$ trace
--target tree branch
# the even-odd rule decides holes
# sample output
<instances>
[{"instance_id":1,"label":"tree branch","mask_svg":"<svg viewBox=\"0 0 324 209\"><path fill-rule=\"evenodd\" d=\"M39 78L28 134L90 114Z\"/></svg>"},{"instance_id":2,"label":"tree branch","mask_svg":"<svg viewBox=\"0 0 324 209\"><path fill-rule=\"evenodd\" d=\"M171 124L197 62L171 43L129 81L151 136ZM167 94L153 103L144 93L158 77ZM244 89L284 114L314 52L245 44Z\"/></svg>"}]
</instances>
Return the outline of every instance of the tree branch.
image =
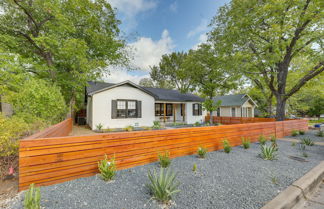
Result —
<instances>
[{"instance_id":1,"label":"tree branch","mask_svg":"<svg viewBox=\"0 0 324 209\"><path fill-rule=\"evenodd\" d=\"M324 71L324 60L317 65L306 75L298 81L296 85L285 95L285 99L287 99L295 93L304 85L311 79L318 75Z\"/></svg>"}]
</instances>

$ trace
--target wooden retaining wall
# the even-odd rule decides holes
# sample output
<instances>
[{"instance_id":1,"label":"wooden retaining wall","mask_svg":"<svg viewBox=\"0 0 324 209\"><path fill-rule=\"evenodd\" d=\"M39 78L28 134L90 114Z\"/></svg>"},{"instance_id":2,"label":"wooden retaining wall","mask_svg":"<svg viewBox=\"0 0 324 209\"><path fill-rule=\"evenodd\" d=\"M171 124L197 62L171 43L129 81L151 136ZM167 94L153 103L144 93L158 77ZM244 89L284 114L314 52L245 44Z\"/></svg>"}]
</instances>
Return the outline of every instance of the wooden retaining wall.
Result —
<instances>
[{"instance_id":1,"label":"wooden retaining wall","mask_svg":"<svg viewBox=\"0 0 324 209\"><path fill-rule=\"evenodd\" d=\"M246 117L221 117L213 116L213 123L229 124L236 124L251 123L268 122L273 122L276 120L273 118L264 118ZM209 121L210 120L210 116L205 116L205 121Z\"/></svg>"},{"instance_id":2,"label":"wooden retaining wall","mask_svg":"<svg viewBox=\"0 0 324 209\"><path fill-rule=\"evenodd\" d=\"M67 136L71 133L73 124L73 122L72 118L69 118L59 123L49 127L49 128L44 129L44 130L29 136L24 139L24 140L29 139L45 138L56 137Z\"/></svg>"},{"instance_id":3,"label":"wooden retaining wall","mask_svg":"<svg viewBox=\"0 0 324 209\"><path fill-rule=\"evenodd\" d=\"M210 151L222 149L222 142L225 138L229 140L231 146L237 146L241 144L241 137L249 137L254 143L260 135L270 136L275 135L279 138L291 134L291 130L307 130L307 120L292 120L282 122L270 122L230 125L222 126L189 128L166 130L101 134L86 136L75 136L48 138L30 139L21 140L19 152L19 166L20 170L19 181L19 190L24 190L32 183L39 185L49 185L74 179L93 175L98 172L97 163L106 154L110 157L115 155L117 164L117 169L124 169L153 162L157 160L157 154L168 150L172 158L180 156L195 154L199 146L204 146Z\"/></svg>"}]
</instances>

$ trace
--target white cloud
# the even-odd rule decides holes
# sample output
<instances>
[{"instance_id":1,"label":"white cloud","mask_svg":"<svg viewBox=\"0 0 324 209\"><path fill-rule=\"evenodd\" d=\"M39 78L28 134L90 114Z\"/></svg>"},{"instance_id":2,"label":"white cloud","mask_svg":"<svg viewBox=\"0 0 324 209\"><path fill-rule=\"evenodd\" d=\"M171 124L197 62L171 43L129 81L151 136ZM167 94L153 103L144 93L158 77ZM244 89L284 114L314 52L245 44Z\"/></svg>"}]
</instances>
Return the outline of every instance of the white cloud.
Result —
<instances>
[{"instance_id":1,"label":"white cloud","mask_svg":"<svg viewBox=\"0 0 324 209\"><path fill-rule=\"evenodd\" d=\"M208 20L206 19L202 19L199 25L195 28L187 33L187 38L191 38L203 32L206 32L208 28Z\"/></svg>"},{"instance_id":2,"label":"white cloud","mask_svg":"<svg viewBox=\"0 0 324 209\"><path fill-rule=\"evenodd\" d=\"M162 33L161 38L160 40L155 41L150 38L146 37L142 37L138 38L136 42L130 43L129 46L134 50L133 53L133 60L131 64L136 68L138 68L142 70L148 71L151 69L148 67L158 64L162 56L163 55L169 53L174 49L174 45L172 40L169 34L168 30L165 29Z\"/></svg>"},{"instance_id":3,"label":"white cloud","mask_svg":"<svg viewBox=\"0 0 324 209\"><path fill-rule=\"evenodd\" d=\"M208 38L208 37L206 33L202 33L202 35L201 33L198 39L198 43L191 48L195 50L196 50L200 44L206 43Z\"/></svg>"},{"instance_id":4,"label":"white cloud","mask_svg":"<svg viewBox=\"0 0 324 209\"><path fill-rule=\"evenodd\" d=\"M134 75L130 74L127 70L123 69L112 69L109 75L107 75L103 78L105 82L113 83L117 83L125 81L125 80L129 80L137 84L139 83L139 81L143 78L148 78L149 76L149 74L139 75Z\"/></svg>"},{"instance_id":5,"label":"white cloud","mask_svg":"<svg viewBox=\"0 0 324 209\"><path fill-rule=\"evenodd\" d=\"M178 8L178 6L177 1L174 1L170 6L170 8L169 6L170 11L175 12L177 12Z\"/></svg>"},{"instance_id":6,"label":"white cloud","mask_svg":"<svg viewBox=\"0 0 324 209\"><path fill-rule=\"evenodd\" d=\"M116 8L126 16L130 18L136 16L138 13L143 12L156 8L157 4L158 3L154 0L108 0L112 7Z\"/></svg>"}]
</instances>

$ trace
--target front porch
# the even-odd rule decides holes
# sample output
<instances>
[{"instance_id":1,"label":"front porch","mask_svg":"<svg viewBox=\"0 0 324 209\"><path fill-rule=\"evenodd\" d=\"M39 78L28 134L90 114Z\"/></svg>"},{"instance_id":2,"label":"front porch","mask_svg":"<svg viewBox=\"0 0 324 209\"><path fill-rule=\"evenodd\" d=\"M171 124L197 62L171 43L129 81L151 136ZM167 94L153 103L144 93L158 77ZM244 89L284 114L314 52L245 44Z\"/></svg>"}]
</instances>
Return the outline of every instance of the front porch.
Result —
<instances>
[{"instance_id":1,"label":"front porch","mask_svg":"<svg viewBox=\"0 0 324 209\"><path fill-rule=\"evenodd\" d=\"M176 123L186 123L186 105L185 103L167 102L156 102L155 105L155 120L165 124Z\"/></svg>"}]
</instances>

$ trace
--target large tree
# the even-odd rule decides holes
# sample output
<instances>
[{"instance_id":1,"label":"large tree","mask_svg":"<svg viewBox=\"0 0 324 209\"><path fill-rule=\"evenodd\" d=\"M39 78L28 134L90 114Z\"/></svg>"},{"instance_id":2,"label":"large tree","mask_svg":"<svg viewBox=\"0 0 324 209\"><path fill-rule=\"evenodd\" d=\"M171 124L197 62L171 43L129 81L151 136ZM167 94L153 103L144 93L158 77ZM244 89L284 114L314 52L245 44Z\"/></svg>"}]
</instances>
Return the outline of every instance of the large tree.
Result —
<instances>
[{"instance_id":1,"label":"large tree","mask_svg":"<svg viewBox=\"0 0 324 209\"><path fill-rule=\"evenodd\" d=\"M201 44L197 50L190 50L186 59L185 64L186 71L189 73L191 81L196 88L199 93L205 98L204 107L210 114L210 120L212 123L212 113L219 107L220 103L215 104L212 99L217 95L222 95L235 88L238 84L239 78L239 74L233 74L233 72L224 68L223 61L221 57L215 55L216 52L214 48L206 44Z\"/></svg>"},{"instance_id":2,"label":"large tree","mask_svg":"<svg viewBox=\"0 0 324 209\"><path fill-rule=\"evenodd\" d=\"M82 94L86 81L99 77L105 70L108 65L122 63L127 60L123 49L125 45L124 41L119 38L119 31L118 26L120 22L116 19L114 10L111 7L105 0L69 0L65 1L57 0L2 0L0 5L0 46L7 54L17 54L28 61L29 66L25 70L40 78L48 80L60 86L67 103L73 106L77 93Z\"/></svg>"},{"instance_id":3,"label":"large tree","mask_svg":"<svg viewBox=\"0 0 324 209\"><path fill-rule=\"evenodd\" d=\"M151 71L150 75L153 81L157 83L165 84L166 81L168 81L169 85L177 89L181 92L185 93L189 91L192 86L192 83L190 77L188 73L184 67L184 62L187 56L187 54L183 52L174 52L170 54L163 55L158 66L155 66L151 67Z\"/></svg>"},{"instance_id":4,"label":"large tree","mask_svg":"<svg viewBox=\"0 0 324 209\"><path fill-rule=\"evenodd\" d=\"M217 16L215 16L211 24L213 29L209 37L211 43L216 47L223 50L223 55L227 57L227 63L236 64L234 68L248 77L257 78L264 83L266 88L272 92L276 99L276 120L284 120L285 116L285 108L287 100L293 95L310 80L324 71L324 53L323 48L324 26L324 2L321 0L284 0L280 1L274 0L232 0L229 4L221 7ZM295 77L288 86L288 82L291 72L300 71L299 77ZM293 64L295 60L303 59L305 63L304 68L300 68Z\"/></svg>"}]
</instances>

